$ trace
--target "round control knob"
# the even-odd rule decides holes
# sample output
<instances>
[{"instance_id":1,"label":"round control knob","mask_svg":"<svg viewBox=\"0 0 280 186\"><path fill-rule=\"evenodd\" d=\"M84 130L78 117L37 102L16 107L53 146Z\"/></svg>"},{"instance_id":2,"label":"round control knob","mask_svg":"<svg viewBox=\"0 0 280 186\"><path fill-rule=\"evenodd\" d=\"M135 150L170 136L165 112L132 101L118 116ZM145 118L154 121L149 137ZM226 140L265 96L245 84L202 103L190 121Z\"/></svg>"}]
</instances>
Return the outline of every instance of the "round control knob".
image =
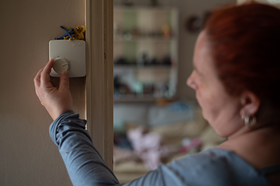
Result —
<instances>
[{"instance_id":1,"label":"round control knob","mask_svg":"<svg viewBox=\"0 0 280 186\"><path fill-rule=\"evenodd\" d=\"M63 58L59 58L54 61L53 69L56 73L60 74L65 71L67 71L69 66L68 62L64 59Z\"/></svg>"}]
</instances>

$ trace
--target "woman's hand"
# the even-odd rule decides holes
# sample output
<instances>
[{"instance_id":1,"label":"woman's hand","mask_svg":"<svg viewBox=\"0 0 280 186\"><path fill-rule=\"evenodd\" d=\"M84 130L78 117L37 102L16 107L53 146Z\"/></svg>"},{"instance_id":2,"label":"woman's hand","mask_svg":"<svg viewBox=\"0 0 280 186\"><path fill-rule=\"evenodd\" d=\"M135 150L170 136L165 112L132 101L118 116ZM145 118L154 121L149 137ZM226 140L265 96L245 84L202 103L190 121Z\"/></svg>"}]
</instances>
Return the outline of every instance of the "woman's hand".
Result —
<instances>
[{"instance_id":1,"label":"woman's hand","mask_svg":"<svg viewBox=\"0 0 280 186\"><path fill-rule=\"evenodd\" d=\"M53 85L50 80L50 75L51 69L53 66L54 61L51 59L43 69L39 70L39 71L34 79L34 81L36 93L41 103L46 109L54 121L60 114L68 110L72 110L73 108L73 102L71 94L69 88L69 83L68 72L66 71L61 74L60 79L59 88L53 86Z\"/></svg>"}]
</instances>

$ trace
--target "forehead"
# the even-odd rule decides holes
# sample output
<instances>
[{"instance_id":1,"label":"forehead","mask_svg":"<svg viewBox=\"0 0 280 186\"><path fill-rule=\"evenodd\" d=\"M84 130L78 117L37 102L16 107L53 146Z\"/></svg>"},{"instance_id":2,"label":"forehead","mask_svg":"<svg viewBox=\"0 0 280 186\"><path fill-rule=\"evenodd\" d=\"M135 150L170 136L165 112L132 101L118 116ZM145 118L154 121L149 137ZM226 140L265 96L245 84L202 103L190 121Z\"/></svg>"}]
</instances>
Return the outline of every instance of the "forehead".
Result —
<instances>
[{"instance_id":1,"label":"forehead","mask_svg":"<svg viewBox=\"0 0 280 186\"><path fill-rule=\"evenodd\" d=\"M195 46L194 59L194 61L193 62L196 69L201 72L209 73L209 71L213 71L211 72L214 73L213 59L210 52L210 47L208 39L207 41L207 36L204 30L199 35Z\"/></svg>"},{"instance_id":2,"label":"forehead","mask_svg":"<svg viewBox=\"0 0 280 186\"><path fill-rule=\"evenodd\" d=\"M206 31L202 31L199 35L197 40L196 43L195 48L195 52L194 59L198 59L206 57L210 57L210 50L208 42L206 33L204 32Z\"/></svg>"}]
</instances>

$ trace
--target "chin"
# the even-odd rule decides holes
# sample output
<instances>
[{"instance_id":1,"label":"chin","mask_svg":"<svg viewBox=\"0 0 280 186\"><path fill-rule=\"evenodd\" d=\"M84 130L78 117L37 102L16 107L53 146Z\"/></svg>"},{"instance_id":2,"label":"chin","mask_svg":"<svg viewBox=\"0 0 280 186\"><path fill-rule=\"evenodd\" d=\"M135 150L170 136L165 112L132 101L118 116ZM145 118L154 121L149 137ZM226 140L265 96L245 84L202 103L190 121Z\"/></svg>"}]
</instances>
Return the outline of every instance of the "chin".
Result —
<instances>
[{"instance_id":1,"label":"chin","mask_svg":"<svg viewBox=\"0 0 280 186\"><path fill-rule=\"evenodd\" d=\"M204 112L206 111L202 108L204 107L201 107L202 111L202 115L205 120L212 126L212 123L210 117L207 116L207 112ZM200 106L201 106L201 105L200 104Z\"/></svg>"},{"instance_id":2,"label":"chin","mask_svg":"<svg viewBox=\"0 0 280 186\"><path fill-rule=\"evenodd\" d=\"M226 133L220 132L221 131L214 129L216 128L213 128L218 136L220 136L226 138L229 136L225 134Z\"/></svg>"},{"instance_id":3,"label":"chin","mask_svg":"<svg viewBox=\"0 0 280 186\"><path fill-rule=\"evenodd\" d=\"M228 127L224 126L221 127L219 124L215 123L211 123L209 122L210 125L214 130L217 135L222 137L224 138L228 138L232 133L229 129L228 131Z\"/></svg>"}]
</instances>

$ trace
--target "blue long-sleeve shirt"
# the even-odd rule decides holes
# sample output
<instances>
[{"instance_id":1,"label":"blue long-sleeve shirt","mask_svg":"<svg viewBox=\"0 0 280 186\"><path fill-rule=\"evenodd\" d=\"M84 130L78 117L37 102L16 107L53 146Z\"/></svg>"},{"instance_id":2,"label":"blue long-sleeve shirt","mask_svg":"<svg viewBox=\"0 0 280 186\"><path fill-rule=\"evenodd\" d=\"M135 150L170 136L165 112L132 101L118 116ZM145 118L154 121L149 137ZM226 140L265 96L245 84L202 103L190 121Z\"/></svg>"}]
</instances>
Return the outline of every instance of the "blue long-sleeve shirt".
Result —
<instances>
[{"instance_id":1,"label":"blue long-sleeve shirt","mask_svg":"<svg viewBox=\"0 0 280 186\"><path fill-rule=\"evenodd\" d=\"M231 151L215 148L193 155L188 155L181 159L172 162L166 165L160 165L158 169L150 172L146 175L129 183L123 184L123 186L209 186L272 186L265 178L265 174L279 170L280 166L269 167L261 170L256 170L248 163L240 157ZM117 179L113 173L105 164L102 158L94 146L88 131L85 130L86 120L79 119L79 115L70 110L60 115L51 125L49 129L50 137L59 148L60 153L66 166L70 178L74 186L115 186L120 185Z\"/></svg>"}]
</instances>

